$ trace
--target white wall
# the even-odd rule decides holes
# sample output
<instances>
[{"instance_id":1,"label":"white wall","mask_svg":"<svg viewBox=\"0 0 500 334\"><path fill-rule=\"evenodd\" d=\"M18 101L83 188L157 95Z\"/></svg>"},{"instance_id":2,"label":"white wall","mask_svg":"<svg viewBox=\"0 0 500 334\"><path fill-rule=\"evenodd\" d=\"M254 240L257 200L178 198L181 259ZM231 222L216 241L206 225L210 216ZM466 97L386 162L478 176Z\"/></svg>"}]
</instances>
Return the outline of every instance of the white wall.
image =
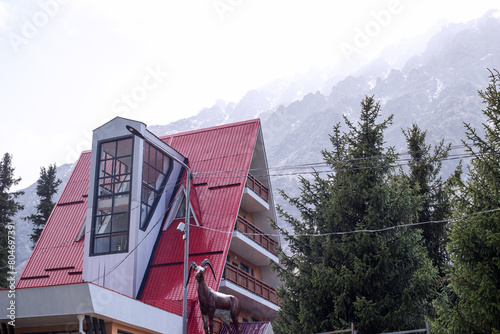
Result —
<instances>
[{"instance_id":1,"label":"white wall","mask_svg":"<svg viewBox=\"0 0 500 334\"><path fill-rule=\"evenodd\" d=\"M156 145L183 161L184 159L181 155L146 130L146 124L118 117L94 130L93 137L87 213L85 225L86 232L85 239L83 269L82 277L85 282L91 282L118 292L135 299L139 290L161 227L162 221L182 169L180 164L174 162L173 169L162 196L150 223L145 231L139 230L140 217L143 153L144 141L138 137L134 137L134 145L132 175L129 238L128 253L122 253L90 256L91 233L93 208L95 193L96 169L98 158L98 143L103 140L107 140L132 135L125 127L129 125L135 128Z\"/></svg>"}]
</instances>

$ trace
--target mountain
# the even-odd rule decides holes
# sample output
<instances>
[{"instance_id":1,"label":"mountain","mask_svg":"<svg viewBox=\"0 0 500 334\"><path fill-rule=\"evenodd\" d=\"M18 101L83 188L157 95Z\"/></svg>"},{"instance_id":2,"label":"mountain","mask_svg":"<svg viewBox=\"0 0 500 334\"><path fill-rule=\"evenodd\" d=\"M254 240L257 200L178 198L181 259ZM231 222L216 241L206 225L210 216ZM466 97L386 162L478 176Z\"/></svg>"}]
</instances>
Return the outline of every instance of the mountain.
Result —
<instances>
[{"instance_id":1,"label":"mountain","mask_svg":"<svg viewBox=\"0 0 500 334\"><path fill-rule=\"evenodd\" d=\"M403 153L407 150L401 129L405 129L416 123L427 132L428 141L435 144L442 139L458 146L465 137L463 122L469 123L479 130L484 119L482 112L483 107L477 91L487 87L489 73L487 69L500 69L500 45L497 40L500 30L500 11L491 10L481 17L468 23L446 25L432 35L423 36L414 42L405 40L402 45L390 47L383 52L381 56L350 75L346 75L340 63L333 73L325 73L318 70L289 79L277 80L260 89L250 90L238 103L218 100L213 106L203 109L195 116L164 125L156 125L147 127L158 136L260 117L262 121L267 156L274 189L282 189L289 194L298 195L297 173L306 175L313 169L297 168L298 165L322 162L321 150L330 148L329 136L333 125L343 121L343 115L355 122L359 114L361 100L367 95L372 95L380 102L383 117L394 114L393 125L385 132L387 143ZM26 216L35 205L33 185L25 190L27 194L21 199L27 210L19 216ZM20 239L27 238L29 228L25 222L19 220ZM443 174L449 173L455 168L457 161L448 161L443 166ZM18 250L20 259L27 258L28 249ZM285 204L286 209L292 211L281 199L275 190L276 203ZM454 150L452 154L462 152Z\"/></svg>"}]
</instances>

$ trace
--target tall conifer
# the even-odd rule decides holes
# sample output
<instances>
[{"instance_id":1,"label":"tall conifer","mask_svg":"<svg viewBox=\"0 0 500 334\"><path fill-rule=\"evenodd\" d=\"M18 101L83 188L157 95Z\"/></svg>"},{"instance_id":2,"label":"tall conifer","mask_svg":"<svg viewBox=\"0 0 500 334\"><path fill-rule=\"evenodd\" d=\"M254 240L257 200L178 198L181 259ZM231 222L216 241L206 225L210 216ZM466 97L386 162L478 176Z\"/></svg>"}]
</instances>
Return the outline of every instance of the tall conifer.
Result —
<instances>
[{"instance_id":1,"label":"tall conifer","mask_svg":"<svg viewBox=\"0 0 500 334\"><path fill-rule=\"evenodd\" d=\"M490 77L490 83L485 91L478 91L486 106L483 112L488 120L483 124L484 138L469 124L465 124L468 141L464 142L468 151L473 156L465 181L459 182L455 197L453 215L458 219L451 223L450 242L448 248L453 266L449 278L449 290L438 303L439 317L433 324L433 332L440 333L500 333L500 210L500 149L500 73L492 70Z\"/></svg>"},{"instance_id":2,"label":"tall conifer","mask_svg":"<svg viewBox=\"0 0 500 334\"><path fill-rule=\"evenodd\" d=\"M61 180L57 178L57 168L55 164L50 166L46 169L45 167L41 167L40 172L40 177L37 182L36 192L39 198L39 203L36 207L37 213L24 218L27 220L32 221L33 225L33 232L30 237L34 247L55 205L53 201L53 197L57 192L57 187L61 184Z\"/></svg>"},{"instance_id":3,"label":"tall conifer","mask_svg":"<svg viewBox=\"0 0 500 334\"><path fill-rule=\"evenodd\" d=\"M445 145L443 140L433 147L426 143L426 131L423 131L415 124L403 132L406 138L410 159L408 163L409 171L410 183L417 196L421 196L423 202L418 212L418 222L442 221L450 217L451 212L450 199L452 192L450 187L451 179L444 181L440 175L442 167L442 160L447 158L451 149L451 144ZM438 269L441 277L445 276L445 272L448 267L449 259L446 249L446 233L447 225L444 223L434 223L432 224L422 224L417 227L423 231L424 242L430 257L434 264Z\"/></svg>"},{"instance_id":4,"label":"tall conifer","mask_svg":"<svg viewBox=\"0 0 500 334\"><path fill-rule=\"evenodd\" d=\"M436 292L433 283L437 273L428 258L419 229L396 226L417 222L418 210L422 203L421 198L414 195L408 177L396 171L395 164L397 157L393 148L385 148L383 132L391 122L392 116L378 124L380 105L371 97L366 97L362 102L359 122L355 125L345 118L349 132L342 133L340 125L336 125L331 136L332 150L322 152L325 161L333 171L324 178L317 172L312 179L301 178L301 195L295 199L281 192L282 196L301 212L300 220L278 207L278 213L293 230L279 229L289 244L290 253L279 250L280 266L274 266L283 283L278 289L281 308L274 326L277 333L315 333L349 328L352 322L360 332L375 333L390 330L414 329L424 325L424 316L431 311L430 301Z\"/></svg>"},{"instance_id":5,"label":"tall conifer","mask_svg":"<svg viewBox=\"0 0 500 334\"><path fill-rule=\"evenodd\" d=\"M0 163L0 286L7 287L7 280L8 272L13 270L12 265L9 265L9 255L14 255L15 247L15 226L13 219L17 212L23 209L23 206L17 202L17 198L24 193L20 191L12 192L11 188L16 185L21 181L21 178L15 178L14 173L15 169L12 165L12 155L5 153Z\"/></svg>"}]
</instances>

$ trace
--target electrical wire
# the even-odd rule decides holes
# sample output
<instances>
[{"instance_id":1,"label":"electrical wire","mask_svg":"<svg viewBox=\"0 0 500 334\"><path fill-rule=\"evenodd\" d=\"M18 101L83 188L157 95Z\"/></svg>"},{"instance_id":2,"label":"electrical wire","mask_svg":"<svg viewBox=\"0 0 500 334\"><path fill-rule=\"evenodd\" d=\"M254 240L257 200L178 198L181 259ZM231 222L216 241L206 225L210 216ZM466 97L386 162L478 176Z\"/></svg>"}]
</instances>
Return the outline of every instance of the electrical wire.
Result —
<instances>
[{"instance_id":1,"label":"electrical wire","mask_svg":"<svg viewBox=\"0 0 500 334\"><path fill-rule=\"evenodd\" d=\"M235 170L192 173L193 178L211 179L218 178L246 178L248 173L252 172L253 175L264 176L280 176L303 175L335 172L330 164L326 162L311 163L263 168L255 168L247 170ZM386 154L364 158L348 159L336 162L343 165L351 163L349 167L337 169L344 171L351 171L382 168L390 168L401 167L409 164L413 158L396 159L393 161L399 163L380 165L376 165L381 159L391 157L398 156L398 153ZM451 222L472 216L498 211L500 208L480 212L455 218L437 221L429 221L398 225L375 230L365 230L343 231L318 234L288 234L288 236L297 237L318 237L330 235L341 235L357 233L376 233L399 228L429 224L444 223ZM143 237L133 249L129 251L125 257L111 268L108 272L90 281L94 282L104 277L118 268L139 246L162 220L164 216L171 208L174 202L172 202L160 216L151 229ZM442 158L432 159L433 162L448 161L494 154L499 154L499 152L482 153L472 152L463 152L465 153L452 154ZM33 258L40 256L52 250L63 246L75 240L71 239L34 254ZM173 189L184 182L186 177L182 177L173 186L166 188L154 196L161 196L165 191ZM227 234L234 232L232 231L226 231L190 224L190 226ZM278 234L246 233L238 232L247 235L265 235L269 237L281 238L286 237ZM51 231L53 233L81 222L73 222ZM463 149L467 145L458 145L450 147L450 150ZM129 209L128 214L140 207L140 203L136 206ZM96 229L96 226L88 231L85 231L84 236ZM216 174L230 174L232 173L237 175L225 176L221 176ZM409 155L416 152L407 152L399 155ZM280 173L288 170L298 170L294 172ZM313 169L313 171L300 171L303 169ZM320 168L328 168L328 170L315 170ZM371 164L371 166L361 166L365 164ZM277 171L274 174L270 171ZM31 256L26 261L31 260ZM258 173L263 171L266 173Z\"/></svg>"},{"instance_id":2,"label":"electrical wire","mask_svg":"<svg viewBox=\"0 0 500 334\"><path fill-rule=\"evenodd\" d=\"M20 263L28 262L31 258L35 258L43 255L55 249L63 246L70 243L75 242L75 237L65 241L61 243L51 247L43 250L36 253L32 252L31 256L27 259ZM85 223L86 219L84 219L83 222L77 221L79 222L73 222L63 225L59 228L50 230L50 233L55 233L66 230L69 227L76 224L80 224L80 225ZM180 180L173 185L169 187L165 187L165 189L157 194L152 198L156 198L158 196L162 196L165 191L169 191L174 189L178 186L183 183L186 177L182 176ZM88 236L86 235L95 231L96 227L94 227L89 230L84 232L82 238ZM139 204L134 207L131 207L128 211L124 212L129 214L133 211L139 208L141 204ZM169 211L173 203L173 201L167 209ZM166 211L159 217L162 218Z\"/></svg>"},{"instance_id":3,"label":"electrical wire","mask_svg":"<svg viewBox=\"0 0 500 334\"><path fill-rule=\"evenodd\" d=\"M293 234L288 234L285 236L278 234L252 233L247 233L239 231L238 232L248 236L264 236L280 238L287 237L320 237L334 235L345 235L359 233L375 233L407 227L422 226L420 225L432 224L447 223L452 222L471 217L479 215L500 211L500 207L496 209L493 209L465 215L459 217L435 221L428 221L413 223L397 225L392 226L379 229L365 229L349 231L345 231L322 233ZM226 231L200 226L190 224L190 226L196 227L216 232L230 234L234 231Z\"/></svg>"},{"instance_id":4,"label":"electrical wire","mask_svg":"<svg viewBox=\"0 0 500 334\"><path fill-rule=\"evenodd\" d=\"M379 157L372 157L363 162L359 162L348 165L349 161L355 161L358 159L348 160L343 160L336 163L338 166L345 165L347 166L333 170L331 164L323 162L299 165L293 165L270 168L258 168L246 170L230 170L224 171L202 172L194 173L195 176L204 179L220 179L229 178L246 177L246 173L250 172L253 176L272 177L306 175L327 173L331 173L337 171L353 171L386 168L394 168L406 166L414 160L410 159L396 159L393 164L377 164L369 159L377 159ZM463 153L450 155L445 158L434 159L433 162L452 161L480 156L495 155L499 154L499 152L480 153L474 152L469 153ZM277 169L277 173L258 173L261 171L272 170ZM282 173L279 171L286 170L293 170L296 169L297 171L284 172ZM301 171L301 169L312 169L312 171ZM216 174L233 174L231 175L218 175ZM327 168L327 170L322 170L319 168ZM365 164L372 164L367 166L362 166Z\"/></svg>"}]
</instances>

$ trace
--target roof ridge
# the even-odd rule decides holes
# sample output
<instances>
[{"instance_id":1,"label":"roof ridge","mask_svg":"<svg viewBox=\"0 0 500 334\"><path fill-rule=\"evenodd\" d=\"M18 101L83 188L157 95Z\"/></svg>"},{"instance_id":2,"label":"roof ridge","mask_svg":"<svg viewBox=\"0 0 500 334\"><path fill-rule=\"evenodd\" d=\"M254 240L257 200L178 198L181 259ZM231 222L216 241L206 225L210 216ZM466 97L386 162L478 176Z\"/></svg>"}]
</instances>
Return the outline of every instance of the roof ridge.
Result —
<instances>
[{"instance_id":1,"label":"roof ridge","mask_svg":"<svg viewBox=\"0 0 500 334\"><path fill-rule=\"evenodd\" d=\"M257 119L254 119L243 121L233 123L225 124L218 125L206 128L191 130L183 132L161 136L159 136L159 139L163 141L173 137L178 137L186 135L190 135L195 133L199 133L217 130L230 127L234 127L239 126L256 123L260 124L260 118L255 118Z\"/></svg>"}]
</instances>

